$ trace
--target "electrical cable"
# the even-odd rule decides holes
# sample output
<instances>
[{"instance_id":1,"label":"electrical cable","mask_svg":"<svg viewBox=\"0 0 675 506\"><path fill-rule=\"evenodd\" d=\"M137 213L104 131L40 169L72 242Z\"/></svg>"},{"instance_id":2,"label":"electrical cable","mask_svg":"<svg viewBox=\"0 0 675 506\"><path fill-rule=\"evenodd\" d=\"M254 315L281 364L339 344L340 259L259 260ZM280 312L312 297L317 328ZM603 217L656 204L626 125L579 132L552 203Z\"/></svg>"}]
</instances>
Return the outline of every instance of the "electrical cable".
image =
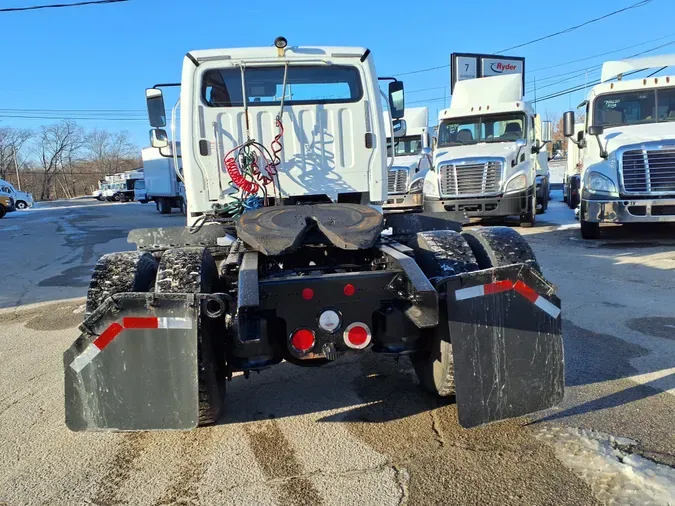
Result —
<instances>
[{"instance_id":1,"label":"electrical cable","mask_svg":"<svg viewBox=\"0 0 675 506\"><path fill-rule=\"evenodd\" d=\"M596 22L626 11L644 6L654 1L655 0L640 0L639 2L618 10L609 13L600 17L592 19L583 23L565 29L557 32L541 37L494 53L498 54L528 45L576 30L582 27ZM392 74L397 77L425 72L451 67L450 63L445 65L415 70L402 73Z\"/></svg>"},{"instance_id":2,"label":"electrical cable","mask_svg":"<svg viewBox=\"0 0 675 506\"><path fill-rule=\"evenodd\" d=\"M34 10L47 9L61 8L78 7L90 5L110 4L127 2L131 0L89 0L67 4L57 4L39 5L23 7L5 8L0 8L0 13L7 12L30 11Z\"/></svg>"}]
</instances>

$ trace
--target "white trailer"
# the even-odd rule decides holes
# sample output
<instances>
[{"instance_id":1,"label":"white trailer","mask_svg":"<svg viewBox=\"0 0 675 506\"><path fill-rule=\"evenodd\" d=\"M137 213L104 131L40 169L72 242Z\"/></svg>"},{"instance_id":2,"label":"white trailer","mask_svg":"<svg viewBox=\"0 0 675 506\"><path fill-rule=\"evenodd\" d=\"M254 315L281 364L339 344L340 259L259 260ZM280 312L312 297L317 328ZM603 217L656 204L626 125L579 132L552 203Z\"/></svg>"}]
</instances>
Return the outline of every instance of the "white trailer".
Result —
<instances>
[{"instance_id":1,"label":"white trailer","mask_svg":"<svg viewBox=\"0 0 675 506\"><path fill-rule=\"evenodd\" d=\"M582 238L591 239L599 237L601 223L646 223L675 222L675 76L655 76L630 80L622 80L623 73L675 65L675 55L662 55L630 60L605 62L602 69L601 83L592 88L585 103L586 111L585 128L581 138L574 139L575 131L574 111L567 111L564 116L564 134L583 149L582 160L580 217Z\"/></svg>"},{"instance_id":2,"label":"white trailer","mask_svg":"<svg viewBox=\"0 0 675 506\"><path fill-rule=\"evenodd\" d=\"M105 189L101 189L100 200L117 201L125 202L134 200L134 188L136 181L144 179L143 169L137 169L135 170L127 171L106 176Z\"/></svg>"},{"instance_id":3,"label":"white trailer","mask_svg":"<svg viewBox=\"0 0 675 506\"><path fill-rule=\"evenodd\" d=\"M388 198L383 207L384 212L418 210L422 211L424 179L431 165L431 135L429 125L429 113L427 107L406 109L405 116L400 128L405 128L405 134L395 138L392 147L391 134L391 124L388 113L385 116L385 128L387 132L387 144L388 156L393 158L393 162L388 174Z\"/></svg>"},{"instance_id":4,"label":"white trailer","mask_svg":"<svg viewBox=\"0 0 675 506\"><path fill-rule=\"evenodd\" d=\"M548 156L545 145L551 138L551 122L542 122L530 104L523 100L522 79L520 75L505 75L460 81L456 84L450 108L441 111L439 117L438 140L434 153L433 165L435 170L427 174L424 186L424 210L430 212L463 211L470 217L503 217L519 214L521 226L532 226L535 221L535 214L546 210L548 199Z\"/></svg>"},{"instance_id":5,"label":"white trailer","mask_svg":"<svg viewBox=\"0 0 675 506\"><path fill-rule=\"evenodd\" d=\"M171 213L172 208L184 209L185 205L184 193L181 192L181 181L178 174L175 169L173 157L161 153L159 149L151 147L145 147L142 151L145 185L145 199L148 201L155 201L158 211L163 214L167 214ZM180 152L180 146L177 142L177 148Z\"/></svg>"}]
</instances>

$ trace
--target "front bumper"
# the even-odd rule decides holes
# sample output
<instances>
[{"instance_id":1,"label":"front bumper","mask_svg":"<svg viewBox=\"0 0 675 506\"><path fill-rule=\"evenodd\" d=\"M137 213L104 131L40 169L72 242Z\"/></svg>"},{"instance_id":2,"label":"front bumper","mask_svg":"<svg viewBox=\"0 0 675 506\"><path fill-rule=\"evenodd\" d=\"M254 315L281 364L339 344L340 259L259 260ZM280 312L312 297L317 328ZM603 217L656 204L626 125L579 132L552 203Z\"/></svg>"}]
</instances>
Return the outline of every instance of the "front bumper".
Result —
<instances>
[{"instance_id":1,"label":"front bumper","mask_svg":"<svg viewBox=\"0 0 675 506\"><path fill-rule=\"evenodd\" d=\"M413 193L397 195L390 195L384 205L382 206L384 211L401 211L418 209L421 210L423 205L423 194L421 193Z\"/></svg>"},{"instance_id":2,"label":"front bumper","mask_svg":"<svg viewBox=\"0 0 675 506\"><path fill-rule=\"evenodd\" d=\"M424 212L461 211L466 212L468 217L501 217L519 215L527 211L528 203L532 196L533 189L531 188L510 194L487 197L460 198L447 198L435 199L427 197L424 200Z\"/></svg>"},{"instance_id":3,"label":"front bumper","mask_svg":"<svg viewBox=\"0 0 675 506\"><path fill-rule=\"evenodd\" d=\"M642 199L634 200L622 199L594 200L583 198L581 208L581 219L587 222L602 223L652 223L675 222L675 197L663 199Z\"/></svg>"}]
</instances>

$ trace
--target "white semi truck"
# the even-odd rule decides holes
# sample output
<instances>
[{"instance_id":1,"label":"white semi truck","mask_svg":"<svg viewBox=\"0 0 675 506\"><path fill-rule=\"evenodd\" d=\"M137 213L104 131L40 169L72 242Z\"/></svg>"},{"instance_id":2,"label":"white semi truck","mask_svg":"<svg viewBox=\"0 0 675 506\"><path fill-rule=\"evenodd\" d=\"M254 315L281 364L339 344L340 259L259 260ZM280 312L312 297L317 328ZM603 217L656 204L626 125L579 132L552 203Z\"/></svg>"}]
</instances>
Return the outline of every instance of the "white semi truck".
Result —
<instances>
[{"instance_id":1,"label":"white semi truck","mask_svg":"<svg viewBox=\"0 0 675 506\"><path fill-rule=\"evenodd\" d=\"M580 202L580 183L583 164L583 150L578 143L568 139L566 162L565 171L563 178L563 199L571 209L576 209ZM583 139L583 133L586 126L582 123L576 123L574 129L574 139L579 140Z\"/></svg>"},{"instance_id":2,"label":"white semi truck","mask_svg":"<svg viewBox=\"0 0 675 506\"><path fill-rule=\"evenodd\" d=\"M601 83L592 88L586 101L586 119L583 137L574 140L575 128L574 111L565 112L564 127L566 136L583 147L580 216L582 238L587 239L599 238L601 223L644 223L675 222L675 76L656 76L627 80L621 79L624 74L645 69L662 68L675 65L675 54L627 60L606 62L602 67Z\"/></svg>"},{"instance_id":3,"label":"white semi truck","mask_svg":"<svg viewBox=\"0 0 675 506\"><path fill-rule=\"evenodd\" d=\"M424 186L424 207L426 211L463 211L470 217L491 218L518 215L522 226L534 226L536 211L544 212L547 206L549 189L548 170L548 155L544 145L551 139L551 122L541 122L531 105L523 100L522 76L516 74L457 81L453 94L450 108L441 111L439 116L438 139L433 158L434 170L427 174Z\"/></svg>"},{"instance_id":4,"label":"white semi truck","mask_svg":"<svg viewBox=\"0 0 675 506\"><path fill-rule=\"evenodd\" d=\"M460 423L468 427L548 408L562 399L564 386L560 304L525 240L511 228L493 227L462 232L450 214L398 213L384 217L380 208L387 198L388 169L384 113L373 56L368 49L356 47L289 47L281 36L269 47L190 51L184 59L180 89L182 160L189 210L186 227L132 230L128 239L138 250L104 255L94 268L80 336L64 354L66 422L71 430L117 430L188 429L216 422L224 399L226 380L236 372L260 371L283 361L300 366L321 366L345 356L372 352L411 359L422 386L439 396L456 396ZM156 86L146 91L154 147L163 149L168 143L162 91ZM396 123L404 116L403 83L392 80L385 96Z\"/></svg>"},{"instance_id":5,"label":"white semi truck","mask_svg":"<svg viewBox=\"0 0 675 506\"><path fill-rule=\"evenodd\" d=\"M145 187L145 199L156 203L158 211L163 214L170 214L173 207L183 211L186 207L182 183L179 173L175 169L173 156L163 154L159 149L152 147L145 147L142 151ZM180 142L175 142L178 153L177 159L180 160Z\"/></svg>"},{"instance_id":6,"label":"white semi truck","mask_svg":"<svg viewBox=\"0 0 675 506\"><path fill-rule=\"evenodd\" d=\"M394 138L392 146L392 141L388 116L385 125L387 132L387 144L388 156L393 157L393 162L388 174L388 200L383 206L385 212L411 211L422 210L424 179L431 165L431 147L432 143L429 122L429 113L427 107L406 109L404 121L405 125L405 135Z\"/></svg>"}]
</instances>

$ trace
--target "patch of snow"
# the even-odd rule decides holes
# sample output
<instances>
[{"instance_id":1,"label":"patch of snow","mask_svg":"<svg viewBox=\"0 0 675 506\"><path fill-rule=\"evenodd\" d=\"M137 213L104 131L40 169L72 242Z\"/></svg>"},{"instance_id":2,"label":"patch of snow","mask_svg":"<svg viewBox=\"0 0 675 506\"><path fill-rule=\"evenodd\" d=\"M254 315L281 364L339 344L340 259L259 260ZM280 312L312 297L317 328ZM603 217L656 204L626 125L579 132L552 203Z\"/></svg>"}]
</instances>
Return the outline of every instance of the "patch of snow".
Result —
<instances>
[{"instance_id":1,"label":"patch of snow","mask_svg":"<svg viewBox=\"0 0 675 506\"><path fill-rule=\"evenodd\" d=\"M675 505L675 469L655 463L633 453L636 442L626 438L620 438L590 430L566 427L544 426L536 433L535 437L552 445L557 458L590 486L595 497L604 504L633 505Z\"/></svg>"}]
</instances>

